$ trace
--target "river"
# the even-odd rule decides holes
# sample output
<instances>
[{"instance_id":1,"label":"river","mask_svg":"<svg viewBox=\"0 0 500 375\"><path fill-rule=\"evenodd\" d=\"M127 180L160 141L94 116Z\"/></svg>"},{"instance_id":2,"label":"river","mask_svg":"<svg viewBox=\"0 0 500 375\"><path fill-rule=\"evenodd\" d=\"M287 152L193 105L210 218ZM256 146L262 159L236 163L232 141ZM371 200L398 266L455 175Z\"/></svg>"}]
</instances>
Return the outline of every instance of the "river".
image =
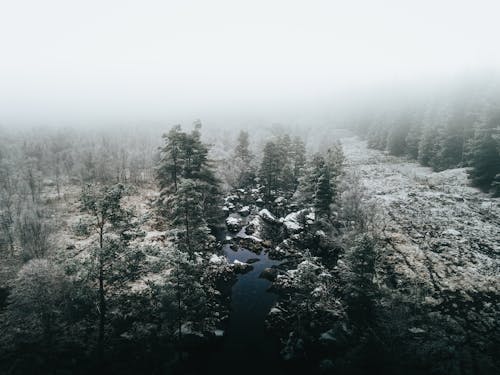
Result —
<instances>
[{"instance_id":1,"label":"river","mask_svg":"<svg viewBox=\"0 0 500 375\"><path fill-rule=\"evenodd\" d=\"M231 308L230 317L223 341L209 359L206 373L261 374L284 374L279 355L280 346L275 337L271 336L265 329L265 321L268 313L279 296L267 290L273 283L259 276L265 268L279 265L281 261L271 260L263 250L259 255L240 246L231 248L231 244L225 244L222 250L230 263L236 261L252 263L253 269L245 274L238 274L237 279L231 290ZM237 240L232 242L237 245Z\"/></svg>"}]
</instances>

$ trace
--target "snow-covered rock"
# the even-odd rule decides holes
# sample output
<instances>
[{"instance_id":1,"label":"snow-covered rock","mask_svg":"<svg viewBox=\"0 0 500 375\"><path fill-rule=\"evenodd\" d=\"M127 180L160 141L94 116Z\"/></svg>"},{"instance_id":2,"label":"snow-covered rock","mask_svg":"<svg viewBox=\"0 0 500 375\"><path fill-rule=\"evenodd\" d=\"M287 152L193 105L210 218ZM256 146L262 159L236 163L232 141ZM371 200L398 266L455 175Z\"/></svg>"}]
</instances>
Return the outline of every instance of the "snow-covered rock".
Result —
<instances>
[{"instance_id":1,"label":"snow-covered rock","mask_svg":"<svg viewBox=\"0 0 500 375\"><path fill-rule=\"evenodd\" d=\"M221 265L227 263L227 259L223 256L215 255L217 254L212 254L209 260L209 263L217 265Z\"/></svg>"},{"instance_id":2,"label":"snow-covered rock","mask_svg":"<svg viewBox=\"0 0 500 375\"><path fill-rule=\"evenodd\" d=\"M300 221L301 216L305 216L311 213L309 209L305 209L295 212L293 212L287 215L283 220L283 224L285 227L288 234L293 234L301 232L304 228Z\"/></svg>"},{"instance_id":3,"label":"snow-covered rock","mask_svg":"<svg viewBox=\"0 0 500 375\"><path fill-rule=\"evenodd\" d=\"M460 236L461 234L462 233L454 229L448 229L442 232L443 235Z\"/></svg>"},{"instance_id":4,"label":"snow-covered rock","mask_svg":"<svg viewBox=\"0 0 500 375\"><path fill-rule=\"evenodd\" d=\"M278 221L274 215L268 210L267 209L263 209L259 211L258 215L264 220L271 223L277 223Z\"/></svg>"},{"instance_id":5,"label":"snow-covered rock","mask_svg":"<svg viewBox=\"0 0 500 375\"><path fill-rule=\"evenodd\" d=\"M269 281L274 281L276 278L278 274L278 270L275 268L265 268L261 273L259 276L259 278L261 278L265 279Z\"/></svg>"},{"instance_id":6,"label":"snow-covered rock","mask_svg":"<svg viewBox=\"0 0 500 375\"><path fill-rule=\"evenodd\" d=\"M225 220L228 230L235 232L239 231L241 228L241 219L236 217L230 216Z\"/></svg>"},{"instance_id":7,"label":"snow-covered rock","mask_svg":"<svg viewBox=\"0 0 500 375\"><path fill-rule=\"evenodd\" d=\"M253 268L253 266L252 265L238 260L234 260L233 263L233 267L236 273L245 273L250 272Z\"/></svg>"},{"instance_id":8,"label":"snow-covered rock","mask_svg":"<svg viewBox=\"0 0 500 375\"><path fill-rule=\"evenodd\" d=\"M245 206L241 208L238 212L240 215L245 217L249 215L250 213L250 208L249 206Z\"/></svg>"}]
</instances>

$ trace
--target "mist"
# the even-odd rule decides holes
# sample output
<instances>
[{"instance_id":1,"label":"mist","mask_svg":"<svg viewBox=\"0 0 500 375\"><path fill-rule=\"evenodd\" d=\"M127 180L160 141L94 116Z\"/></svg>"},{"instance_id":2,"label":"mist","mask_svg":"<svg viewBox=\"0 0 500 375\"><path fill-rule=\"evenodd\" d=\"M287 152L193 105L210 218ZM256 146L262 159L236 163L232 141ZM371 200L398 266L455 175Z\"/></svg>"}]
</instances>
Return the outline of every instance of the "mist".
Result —
<instances>
[{"instance_id":1,"label":"mist","mask_svg":"<svg viewBox=\"0 0 500 375\"><path fill-rule=\"evenodd\" d=\"M355 109L361 98L368 102L404 90L416 90L426 86L430 92L476 75L497 75L500 64L500 50L496 48L500 27L496 19L500 6L496 1L359 1L259 1L245 2L223 1L88 1L82 2L22 0L3 4L0 16L0 124L4 126L37 126L41 125L91 127L119 125L190 123L199 118L209 125L218 126L238 125L243 126L285 122L306 125L313 123L328 124L341 113Z\"/></svg>"}]
</instances>

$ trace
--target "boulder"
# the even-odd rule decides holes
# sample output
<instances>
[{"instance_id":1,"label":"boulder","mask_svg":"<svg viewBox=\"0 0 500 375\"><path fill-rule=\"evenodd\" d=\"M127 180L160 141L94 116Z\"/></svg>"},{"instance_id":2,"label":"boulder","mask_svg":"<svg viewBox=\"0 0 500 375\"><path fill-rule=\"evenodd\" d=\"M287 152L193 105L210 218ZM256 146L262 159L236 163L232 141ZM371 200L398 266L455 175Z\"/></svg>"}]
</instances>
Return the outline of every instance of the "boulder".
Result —
<instances>
[{"instance_id":1,"label":"boulder","mask_svg":"<svg viewBox=\"0 0 500 375\"><path fill-rule=\"evenodd\" d=\"M278 221L274 215L268 210L266 209L261 209L258 214L261 218L267 222L272 223L278 223Z\"/></svg>"},{"instance_id":2,"label":"boulder","mask_svg":"<svg viewBox=\"0 0 500 375\"><path fill-rule=\"evenodd\" d=\"M229 230L233 232L238 232L241 228L241 219L234 217L230 216L232 217L228 217L225 222L228 229Z\"/></svg>"},{"instance_id":3,"label":"boulder","mask_svg":"<svg viewBox=\"0 0 500 375\"><path fill-rule=\"evenodd\" d=\"M258 278L262 278L272 282L276 280L278 274L278 270L275 268L265 268L261 273Z\"/></svg>"},{"instance_id":4,"label":"boulder","mask_svg":"<svg viewBox=\"0 0 500 375\"><path fill-rule=\"evenodd\" d=\"M249 206L245 206L241 208L238 212L241 216L245 217L249 215L250 213L250 208Z\"/></svg>"},{"instance_id":5,"label":"boulder","mask_svg":"<svg viewBox=\"0 0 500 375\"><path fill-rule=\"evenodd\" d=\"M253 271L253 266L247 263L239 261L240 260L234 260L233 263L233 267L236 273L240 273L243 274L251 271L252 269Z\"/></svg>"}]
</instances>

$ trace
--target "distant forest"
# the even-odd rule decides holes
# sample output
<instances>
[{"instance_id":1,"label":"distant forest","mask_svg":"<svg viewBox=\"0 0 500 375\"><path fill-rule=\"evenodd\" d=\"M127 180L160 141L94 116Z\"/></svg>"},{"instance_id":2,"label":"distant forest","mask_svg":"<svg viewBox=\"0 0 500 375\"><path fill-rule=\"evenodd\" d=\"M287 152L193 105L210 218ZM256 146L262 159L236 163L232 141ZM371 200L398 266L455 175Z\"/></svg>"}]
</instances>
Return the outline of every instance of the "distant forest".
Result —
<instances>
[{"instance_id":1,"label":"distant forest","mask_svg":"<svg viewBox=\"0 0 500 375\"><path fill-rule=\"evenodd\" d=\"M368 146L375 149L384 150L395 156L406 156L438 171L454 168L470 167L469 176L472 184L486 191L490 191L496 196L500 196L500 90L492 84L477 83L473 85L466 85L454 88L451 93L439 93L411 101L411 104L395 106L393 101L389 106L380 105L358 122L358 133L368 141Z\"/></svg>"}]
</instances>

